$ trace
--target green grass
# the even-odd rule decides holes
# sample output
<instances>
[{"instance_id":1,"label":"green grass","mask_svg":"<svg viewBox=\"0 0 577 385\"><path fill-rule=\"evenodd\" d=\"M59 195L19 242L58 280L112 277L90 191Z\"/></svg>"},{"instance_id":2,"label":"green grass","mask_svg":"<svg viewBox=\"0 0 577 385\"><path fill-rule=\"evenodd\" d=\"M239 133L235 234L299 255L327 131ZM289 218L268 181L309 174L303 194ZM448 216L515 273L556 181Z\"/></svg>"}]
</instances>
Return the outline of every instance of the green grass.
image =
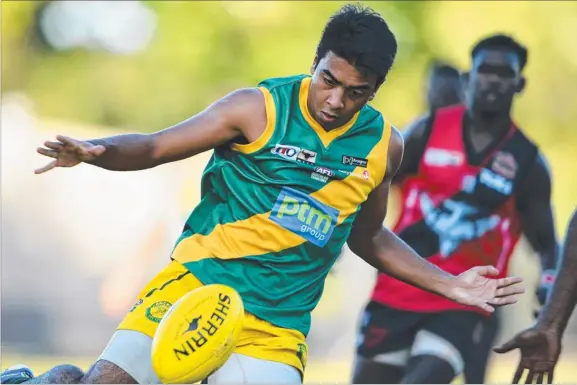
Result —
<instances>
[{"instance_id":1,"label":"green grass","mask_svg":"<svg viewBox=\"0 0 577 385\"><path fill-rule=\"evenodd\" d=\"M350 383L350 378L351 362L344 361L326 362L317 361L309 362L305 378L305 383L329 383L333 384L338 383ZM86 370L92 363L90 359L74 357L53 357L31 356L6 355L2 354L2 369L17 363L22 363L31 367L37 374L45 371L58 364L67 363L76 365ZM491 365L486 383L511 383L512 376L516 366L517 358L513 353L502 358L494 359ZM570 355L564 354L556 370L555 383L575 383L577 380L577 370L575 370L575 362L577 362L577 355Z\"/></svg>"}]
</instances>

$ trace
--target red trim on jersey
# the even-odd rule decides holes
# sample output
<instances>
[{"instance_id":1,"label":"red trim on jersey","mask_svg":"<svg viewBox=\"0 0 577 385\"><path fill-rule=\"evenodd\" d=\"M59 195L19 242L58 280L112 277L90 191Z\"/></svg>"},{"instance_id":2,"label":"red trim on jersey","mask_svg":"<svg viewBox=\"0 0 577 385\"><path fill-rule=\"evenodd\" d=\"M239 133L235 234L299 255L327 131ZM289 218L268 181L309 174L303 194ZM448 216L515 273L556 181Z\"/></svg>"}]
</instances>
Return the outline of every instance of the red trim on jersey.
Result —
<instances>
[{"instance_id":1,"label":"red trim on jersey","mask_svg":"<svg viewBox=\"0 0 577 385\"><path fill-rule=\"evenodd\" d=\"M465 106L454 106L437 111L431 134L420 162L418 174L405 180L401 185L402 208L400 216L392 231L398 233L405 228L423 219L423 199L436 207L442 202L466 188L466 184L476 177L480 171L517 129L514 125L505 137L485 159L480 166L471 165L468 161L463 136L462 123L465 111ZM492 214L498 218L497 225L478 238L460 243L458 247L445 258L439 252L428 258L430 262L453 274L459 274L475 266L484 265L494 265L500 272L499 278L507 275L508 265L513 250L521 234L521 228L515 205L515 199L513 195ZM466 310L484 312L476 308L461 305L444 298L417 288L384 274L379 274L372 296L373 300L394 308L418 312L433 312L447 310ZM449 215L442 220L452 221Z\"/></svg>"}]
</instances>

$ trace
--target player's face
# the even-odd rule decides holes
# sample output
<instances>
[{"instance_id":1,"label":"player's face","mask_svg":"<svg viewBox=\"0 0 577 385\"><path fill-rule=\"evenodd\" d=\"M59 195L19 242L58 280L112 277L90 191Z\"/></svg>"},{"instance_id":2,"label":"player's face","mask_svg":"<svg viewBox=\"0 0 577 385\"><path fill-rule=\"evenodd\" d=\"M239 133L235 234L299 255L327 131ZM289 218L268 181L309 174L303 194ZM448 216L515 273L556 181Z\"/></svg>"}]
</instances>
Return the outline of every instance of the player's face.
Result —
<instances>
[{"instance_id":1,"label":"player's face","mask_svg":"<svg viewBox=\"0 0 577 385\"><path fill-rule=\"evenodd\" d=\"M427 99L429 108L434 109L442 108L448 106L461 103L463 101L462 84L460 78L453 76L432 74L430 78L427 93Z\"/></svg>"},{"instance_id":2,"label":"player's face","mask_svg":"<svg viewBox=\"0 0 577 385\"><path fill-rule=\"evenodd\" d=\"M524 83L523 77L521 76L518 56L512 52L503 50L482 50L475 57L473 63L473 67L469 77L467 96L467 102L470 107L477 111L484 112L507 112L510 110L513 98L515 94L522 91Z\"/></svg>"},{"instance_id":3,"label":"player's face","mask_svg":"<svg viewBox=\"0 0 577 385\"><path fill-rule=\"evenodd\" d=\"M315 60L311 69L312 79L307 103L310 113L319 124L328 130L340 127L348 121L370 100L374 97L378 87L376 74L362 72L346 60L330 52L319 61Z\"/></svg>"}]
</instances>

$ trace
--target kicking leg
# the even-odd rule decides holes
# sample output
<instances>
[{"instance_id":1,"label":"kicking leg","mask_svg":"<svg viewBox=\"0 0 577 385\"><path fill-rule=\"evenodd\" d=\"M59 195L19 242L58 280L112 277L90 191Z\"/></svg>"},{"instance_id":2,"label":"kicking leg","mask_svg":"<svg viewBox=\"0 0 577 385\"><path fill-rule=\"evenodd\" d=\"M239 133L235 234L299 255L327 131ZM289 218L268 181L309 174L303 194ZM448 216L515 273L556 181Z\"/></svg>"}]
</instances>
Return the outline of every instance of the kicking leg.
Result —
<instances>
[{"instance_id":1,"label":"kicking leg","mask_svg":"<svg viewBox=\"0 0 577 385\"><path fill-rule=\"evenodd\" d=\"M78 367L71 365L59 365L44 374L25 382L27 384L117 384L136 384L137 382L121 368L110 362L103 360L98 360L85 375Z\"/></svg>"},{"instance_id":2,"label":"kicking leg","mask_svg":"<svg viewBox=\"0 0 577 385\"><path fill-rule=\"evenodd\" d=\"M302 384L302 380L300 372L294 367L282 363L255 358L237 353L233 353L224 365L212 375L204 382L210 385L240 384L245 385L251 384L258 385L275 385L279 384L288 385L298 385Z\"/></svg>"},{"instance_id":3,"label":"kicking leg","mask_svg":"<svg viewBox=\"0 0 577 385\"><path fill-rule=\"evenodd\" d=\"M129 330L118 330L113 336L96 363L85 374L77 367L70 365L64 365L58 366L40 376L25 382L31 384L84 384L149 384L160 383L152 367L151 360L151 354L152 338L142 333Z\"/></svg>"}]
</instances>

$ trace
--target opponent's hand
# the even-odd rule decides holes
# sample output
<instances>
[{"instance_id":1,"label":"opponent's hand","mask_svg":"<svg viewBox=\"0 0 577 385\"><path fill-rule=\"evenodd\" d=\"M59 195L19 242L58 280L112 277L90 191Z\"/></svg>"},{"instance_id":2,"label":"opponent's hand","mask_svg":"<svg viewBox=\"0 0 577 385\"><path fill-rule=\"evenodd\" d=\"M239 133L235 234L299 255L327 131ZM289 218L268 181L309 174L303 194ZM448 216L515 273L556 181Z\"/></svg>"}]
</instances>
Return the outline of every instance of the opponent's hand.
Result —
<instances>
[{"instance_id":1,"label":"opponent's hand","mask_svg":"<svg viewBox=\"0 0 577 385\"><path fill-rule=\"evenodd\" d=\"M498 279L487 278L487 276L495 276L499 274L498 270L491 266L484 266L480 267L475 267L457 276L454 280L450 289L450 293L448 297L459 303L466 305L475 306L489 312L493 312L495 306L502 306L517 303L517 296L525 292L525 290L522 284L523 279L519 277L510 277Z\"/></svg>"},{"instance_id":2,"label":"opponent's hand","mask_svg":"<svg viewBox=\"0 0 577 385\"><path fill-rule=\"evenodd\" d=\"M542 384L546 374L547 376L547 384L553 384L554 370L561 352L561 335L538 327L534 327L523 331L516 335L509 341L500 346L492 348L497 353L506 353L515 349L520 349L521 355L519 364L513 378L513 383L517 384L520 380L525 370L529 370L525 384L532 384L536 379L536 383Z\"/></svg>"},{"instance_id":3,"label":"opponent's hand","mask_svg":"<svg viewBox=\"0 0 577 385\"><path fill-rule=\"evenodd\" d=\"M106 148L101 145L94 145L86 141L80 141L61 135L57 135L57 142L47 141L44 143L44 147L37 148L37 152L42 155L55 159L45 166L35 170L35 174L40 174L48 171L56 167L72 167L77 165L82 162L88 162L94 160L105 152Z\"/></svg>"}]
</instances>

